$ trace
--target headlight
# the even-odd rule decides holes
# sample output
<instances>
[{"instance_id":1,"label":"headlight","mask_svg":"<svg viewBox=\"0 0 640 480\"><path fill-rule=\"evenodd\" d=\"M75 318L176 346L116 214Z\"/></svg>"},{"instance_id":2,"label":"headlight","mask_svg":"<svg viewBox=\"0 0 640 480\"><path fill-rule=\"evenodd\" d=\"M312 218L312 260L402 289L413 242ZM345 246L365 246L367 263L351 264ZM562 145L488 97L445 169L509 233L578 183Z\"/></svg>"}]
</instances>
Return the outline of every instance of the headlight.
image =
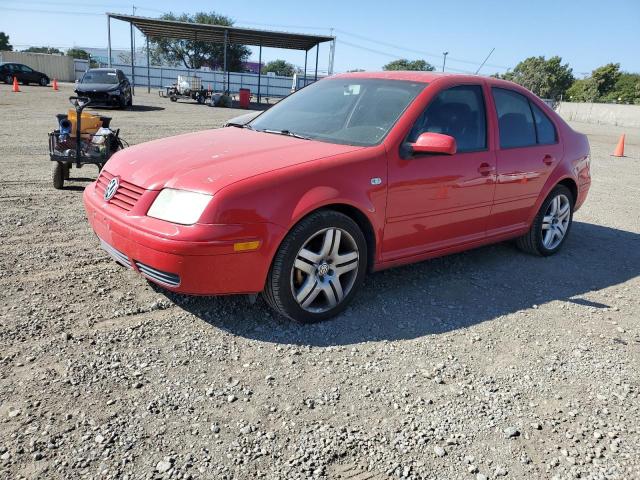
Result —
<instances>
[{"instance_id":1,"label":"headlight","mask_svg":"<svg viewBox=\"0 0 640 480\"><path fill-rule=\"evenodd\" d=\"M160 192L147 212L147 216L156 218L174 223L186 225L194 224L199 218L210 201L213 196L194 192L165 188Z\"/></svg>"}]
</instances>

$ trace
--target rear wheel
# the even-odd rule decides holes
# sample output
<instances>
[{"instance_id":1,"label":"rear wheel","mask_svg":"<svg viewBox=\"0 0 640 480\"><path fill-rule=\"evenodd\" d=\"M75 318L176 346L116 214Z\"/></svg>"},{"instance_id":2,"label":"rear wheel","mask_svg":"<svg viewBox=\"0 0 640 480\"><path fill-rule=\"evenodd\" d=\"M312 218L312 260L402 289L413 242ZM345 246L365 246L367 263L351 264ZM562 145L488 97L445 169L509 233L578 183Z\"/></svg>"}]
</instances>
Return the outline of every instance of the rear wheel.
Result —
<instances>
[{"instance_id":1,"label":"rear wheel","mask_svg":"<svg viewBox=\"0 0 640 480\"><path fill-rule=\"evenodd\" d=\"M62 189L64 184L64 176L65 176L63 163L59 162L55 162L52 173L52 179L53 185L55 189Z\"/></svg>"},{"instance_id":2,"label":"rear wheel","mask_svg":"<svg viewBox=\"0 0 640 480\"><path fill-rule=\"evenodd\" d=\"M13 82L13 77L10 75L6 75L4 78L4 82L7 84L12 84Z\"/></svg>"},{"instance_id":3,"label":"rear wheel","mask_svg":"<svg viewBox=\"0 0 640 480\"><path fill-rule=\"evenodd\" d=\"M517 239L517 244L520 249L528 253L541 256L549 256L559 251L568 236L572 222L574 199L570 190L563 185L557 185L544 201L528 233Z\"/></svg>"},{"instance_id":4,"label":"rear wheel","mask_svg":"<svg viewBox=\"0 0 640 480\"><path fill-rule=\"evenodd\" d=\"M367 265L367 246L363 233L355 222L347 216L338 212L326 210L316 212L305 218L292 229L286 237L277 252L270 270L263 295L271 307L284 316L303 323L312 323L333 317L342 311L354 297L364 278Z\"/></svg>"}]
</instances>

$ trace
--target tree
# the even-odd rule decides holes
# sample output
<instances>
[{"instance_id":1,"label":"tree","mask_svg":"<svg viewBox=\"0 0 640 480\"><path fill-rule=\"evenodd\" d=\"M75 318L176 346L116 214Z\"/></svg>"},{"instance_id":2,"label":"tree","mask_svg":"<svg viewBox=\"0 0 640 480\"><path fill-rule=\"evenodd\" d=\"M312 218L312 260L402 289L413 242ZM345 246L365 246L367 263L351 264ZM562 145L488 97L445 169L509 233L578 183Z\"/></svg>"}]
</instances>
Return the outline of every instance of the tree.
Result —
<instances>
[{"instance_id":1,"label":"tree","mask_svg":"<svg viewBox=\"0 0 640 480\"><path fill-rule=\"evenodd\" d=\"M9 36L3 32L0 32L0 51L11 51L13 50L13 46L9 43Z\"/></svg>"},{"instance_id":2,"label":"tree","mask_svg":"<svg viewBox=\"0 0 640 480\"><path fill-rule=\"evenodd\" d=\"M620 71L620 63L609 63L592 71L591 78L597 86L599 97L603 97L613 91L622 74Z\"/></svg>"},{"instance_id":3,"label":"tree","mask_svg":"<svg viewBox=\"0 0 640 480\"><path fill-rule=\"evenodd\" d=\"M419 59L411 61L407 59L398 59L400 60L395 60L383 66L383 70L392 71L402 70L421 71L434 71L435 67L424 60Z\"/></svg>"},{"instance_id":4,"label":"tree","mask_svg":"<svg viewBox=\"0 0 640 480\"><path fill-rule=\"evenodd\" d=\"M272 72L279 76L284 76L291 77L299 71L295 66L281 59L277 59L267 63L262 69L263 74L270 72Z\"/></svg>"},{"instance_id":5,"label":"tree","mask_svg":"<svg viewBox=\"0 0 640 480\"><path fill-rule=\"evenodd\" d=\"M36 53L53 54L62 55L63 53L62 51L56 48L50 47L30 47L24 50L23 51L23 52L32 53Z\"/></svg>"},{"instance_id":6,"label":"tree","mask_svg":"<svg viewBox=\"0 0 640 480\"><path fill-rule=\"evenodd\" d=\"M640 74L621 72L619 63L610 63L595 69L588 78L576 81L572 87L567 91L567 95L571 101L584 102L594 102L635 103L640 104Z\"/></svg>"},{"instance_id":7,"label":"tree","mask_svg":"<svg viewBox=\"0 0 640 480\"><path fill-rule=\"evenodd\" d=\"M67 50L66 55L72 57L76 59L89 60L90 58L90 54L86 51L82 49L74 48L72 48Z\"/></svg>"},{"instance_id":8,"label":"tree","mask_svg":"<svg viewBox=\"0 0 640 480\"><path fill-rule=\"evenodd\" d=\"M578 102L593 102L597 100L598 96L598 90L596 82L590 78L584 79L576 80L572 86L565 92L565 96L569 101Z\"/></svg>"},{"instance_id":9,"label":"tree","mask_svg":"<svg viewBox=\"0 0 640 480\"><path fill-rule=\"evenodd\" d=\"M517 64L513 71L501 75L500 78L512 81L523 86L542 98L549 98L554 99L558 98L566 92L575 80L573 75L572 70L568 64L563 65L561 57L557 56L552 57L547 60L543 55L536 57L530 57Z\"/></svg>"},{"instance_id":10,"label":"tree","mask_svg":"<svg viewBox=\"0 0 640 480\"><path fill-rule=\"evenodd\" d=\"M179 40L167 38L150 38L150 54L153 63L165 63L171 65L183 64L188 69L198 69L202 67L208 67L214 69L224 67L224 46L220 43L215 43L186 40ZM214 25L233 26L233 21L228 17L219 15L214 12L209 13L199 12L193 15L185 13L178 16L171 13L162 15L161 19L191 23L198 23ZM244 45L227 44L227 70L232 71L243 71L243 62L249 58L250 50Z\"/></svg>"}]
</instances>

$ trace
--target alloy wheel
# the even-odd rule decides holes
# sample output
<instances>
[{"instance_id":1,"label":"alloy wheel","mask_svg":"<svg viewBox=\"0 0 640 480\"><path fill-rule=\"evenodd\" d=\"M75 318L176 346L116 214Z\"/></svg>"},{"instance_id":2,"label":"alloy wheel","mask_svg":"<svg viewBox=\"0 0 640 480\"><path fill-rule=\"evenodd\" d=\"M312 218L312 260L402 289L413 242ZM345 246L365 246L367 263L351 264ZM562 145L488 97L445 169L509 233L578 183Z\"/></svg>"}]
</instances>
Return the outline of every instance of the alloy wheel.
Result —
<instances>
[{"instance_id":1,"label":"alloy wheel","mask_svg":"<svg viewBox=\"0 0 640 480\"><path fill-rule=\"evenodd\" d=\"M542 240L545 248L552 250L558 246L564 238L567 232L571 218L571 206L569 198L563 194L559 194L552 199L548 206L542 221Z\"/></svg>"},{"instance_id":2,"label":"alloy wheel","mask_svg":"<svg viewBox=\"0 0 640 480\"><path fill-rule=\"evenodd\" d=\"M357 244L352 236L346 231L340 228L326 228L317 232L307 239L296 256L291 273L291 287L293 295L300 307L306 311L314 313L323 313L334 308L342 302L352 289L358 274L359 262L359 253Z\"/></svg>"}]
</instances>

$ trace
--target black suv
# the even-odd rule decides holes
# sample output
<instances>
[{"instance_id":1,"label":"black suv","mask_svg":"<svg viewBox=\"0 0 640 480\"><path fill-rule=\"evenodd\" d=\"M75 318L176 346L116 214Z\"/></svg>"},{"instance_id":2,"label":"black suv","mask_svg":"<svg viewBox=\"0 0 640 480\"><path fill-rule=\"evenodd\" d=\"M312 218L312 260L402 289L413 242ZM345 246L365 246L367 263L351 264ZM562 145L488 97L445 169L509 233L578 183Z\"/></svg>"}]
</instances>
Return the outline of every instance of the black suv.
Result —
<instances>
[{"instance_id":1,"label":"black suv","mask_svg":"<svg viewBox=\"0 0 640 480\"><path fill-rule=\"evenodd\" d=\"M27 86L30 83L36 83L42 86L47 86L50 80L48 76L42 72L38 72L23 64L5 62L7 63L0 63L0 79L4 80L5 83L10 84L13 82L13 78L16 77L18 81Z\"/></svg>"}]
</instances>

